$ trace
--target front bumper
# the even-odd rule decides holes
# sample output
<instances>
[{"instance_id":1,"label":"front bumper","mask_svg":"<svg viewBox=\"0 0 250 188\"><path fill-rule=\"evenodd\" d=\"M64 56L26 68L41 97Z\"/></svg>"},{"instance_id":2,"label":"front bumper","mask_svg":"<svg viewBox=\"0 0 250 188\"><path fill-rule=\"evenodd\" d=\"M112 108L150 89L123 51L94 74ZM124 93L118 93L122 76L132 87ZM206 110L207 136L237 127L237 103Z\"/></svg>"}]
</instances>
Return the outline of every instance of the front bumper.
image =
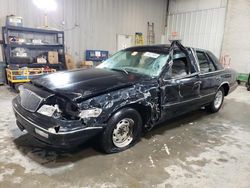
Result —
<instances>
[{"instance_id":1,"label":"front bumper","mask_svg":"<svg viewBox=\"0 0 250 188\"><path fill-rule=\"evenodd\" d=\"M20 129L21 130L25 130L31 135L43 142L54 147L70 147L73 145L78 145L84 142L93 137L102 131L103 127L101 126L97 126L93 127L87 126L78 128L73 127L74 124L72 124L72 128L69 130L63 132L53 133L49 132L47 128L52 127L55 122L49 119L54 119L48 117L44 118L36 113L32 113L28 111L23 108L22 107L18 101L16 97L12 102L14 112L16 117L17 125ZM57 120L56 123L57 127L62 125L66 123L65 122L61 122ZM67 121L68 124L71 121Z\"/></svg>"}]
</instances>

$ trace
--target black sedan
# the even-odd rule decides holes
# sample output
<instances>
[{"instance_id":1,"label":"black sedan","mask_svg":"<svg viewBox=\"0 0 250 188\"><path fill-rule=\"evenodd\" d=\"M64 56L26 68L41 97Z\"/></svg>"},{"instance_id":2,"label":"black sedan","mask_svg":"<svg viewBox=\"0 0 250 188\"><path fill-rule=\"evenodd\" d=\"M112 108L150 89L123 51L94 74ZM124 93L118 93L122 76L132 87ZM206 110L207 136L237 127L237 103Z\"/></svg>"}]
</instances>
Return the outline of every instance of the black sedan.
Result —
<instances>
[{"instance_id":1,"label":"black sedan","mask_svg":"<svg viewBox=\"0 0 250 188\"><path fill-rule=\"evenodd\" d=\"M169 119L204 106L210 112L218 112L222 105L224 97L236 88L236 72L231 69L224 69L212 53L205 50L184 47L176 40L170 45L162 45L133 47L120 51L94 69L66 71L40 77L20 87L20 94L13 101L13 107L19 129L25 130L36 138L52 146L59 147L71 147L95 137L104 152L111 153L122 151L134 145L140 138L142 131L149 130L156 125Z\"/></svg>"}]
</instances>

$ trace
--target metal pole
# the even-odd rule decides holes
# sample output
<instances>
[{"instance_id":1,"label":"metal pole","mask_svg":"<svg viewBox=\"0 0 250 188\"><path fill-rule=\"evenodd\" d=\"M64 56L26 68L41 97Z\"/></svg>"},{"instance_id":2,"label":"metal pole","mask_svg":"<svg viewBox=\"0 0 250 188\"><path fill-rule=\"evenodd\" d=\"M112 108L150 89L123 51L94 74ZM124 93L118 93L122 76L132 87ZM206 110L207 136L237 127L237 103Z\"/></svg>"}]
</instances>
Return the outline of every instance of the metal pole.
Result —
<instances>
[{"instance_id":1,"label":"metal pole","mask_svg":"<svg viewBox=\"0 0 250 188\"><path fill-rule=\"evenodd\" d=\"M45 10L44 15L44 27L47 28L48 28L48 14L47 10Z\"/></svg>"}]
</instances>

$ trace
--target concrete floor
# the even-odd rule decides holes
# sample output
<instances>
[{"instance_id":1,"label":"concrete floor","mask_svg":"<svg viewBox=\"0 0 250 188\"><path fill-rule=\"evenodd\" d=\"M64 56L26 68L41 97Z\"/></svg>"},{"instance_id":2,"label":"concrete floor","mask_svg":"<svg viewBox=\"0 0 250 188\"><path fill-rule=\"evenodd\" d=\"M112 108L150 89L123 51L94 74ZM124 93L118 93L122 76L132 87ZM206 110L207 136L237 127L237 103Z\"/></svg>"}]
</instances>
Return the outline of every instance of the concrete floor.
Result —
<instances>
[{"instance_id":1,"label":"concrete floor","mask_svg":"<svg viewBox=\"0 0 250 188\"><path fill-rule=\"evenodd\" d=\"M13 113L11 107L11 100L16 94L9 91L8 87L0 86L0 187L37 187L124 187L221 187L243 187L250 187L250 94L244 87L240 87L226 99L222 110L216 114L208 114L203 110L199 110L186 115L160 126L144 136L140 142L133 148L121 153L110 155L103 154L95 150L91 147L91 143L87 143L80 148L70 152L57 151L47 148L28 135L24 134L16 127Z\"/></svg>"}]
</instances>

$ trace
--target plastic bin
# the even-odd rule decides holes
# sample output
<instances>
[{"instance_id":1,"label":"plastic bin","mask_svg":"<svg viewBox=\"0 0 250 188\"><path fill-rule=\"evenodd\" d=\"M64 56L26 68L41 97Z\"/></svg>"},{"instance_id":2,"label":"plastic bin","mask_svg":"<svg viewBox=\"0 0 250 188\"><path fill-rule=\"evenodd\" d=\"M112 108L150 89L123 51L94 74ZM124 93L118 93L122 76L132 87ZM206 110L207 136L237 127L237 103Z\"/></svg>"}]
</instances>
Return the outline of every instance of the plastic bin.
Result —
<instances>
[{"instance_id":1,"label":"plastic bin","mask_svg":"<svg viewBox=\"0 0 250 188\"><path fill-rule=\"evenodd\" d=\"M23 18L18 16L12 15L8 15L10 16L6 16L6 26L17 26L22 27L23 25Z\"/></svg>"},{"instance_id":2,"label":"plastic bin","mask_svg":"<svg viewBox=\"0 0 250 188\"><path fill-rule=\"evenodd\" d=\"M108 51L96 50L86 50L86 61L92 61L96 62L100 61L100 62L105 60L108 59L109 53Z\"/></svg>"}]
</instances>

